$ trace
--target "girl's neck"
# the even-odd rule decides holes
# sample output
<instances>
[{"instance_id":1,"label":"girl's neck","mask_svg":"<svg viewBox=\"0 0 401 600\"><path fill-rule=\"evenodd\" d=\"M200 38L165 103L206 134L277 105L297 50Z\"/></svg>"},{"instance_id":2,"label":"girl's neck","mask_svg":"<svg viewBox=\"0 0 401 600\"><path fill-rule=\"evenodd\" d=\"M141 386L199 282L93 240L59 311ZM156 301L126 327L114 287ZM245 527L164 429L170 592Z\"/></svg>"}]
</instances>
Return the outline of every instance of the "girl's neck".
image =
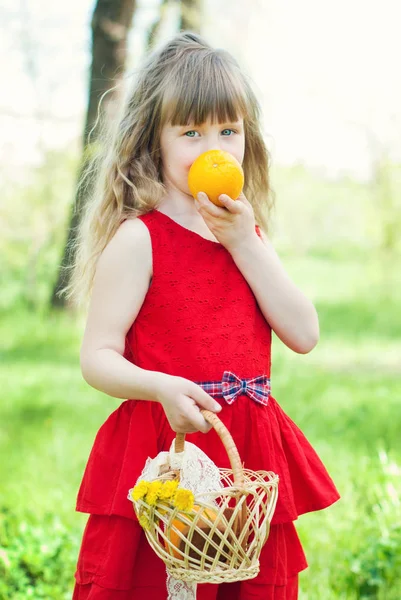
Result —
<instances>
[{"instance_id":1,"label":"girl's neck","mask_svg":"<svg viewBox=\"0 0 401 600\"><path fill-rule=\"evenodd\" d=\"M171 217L187 218L191 218L199 220L199 214L195 207L194 200L192 197L181 195L178 193L169 195L167 193L162 199L157 208L159 211L164 213Z\"/></svg>"},{"instance_id":2,"label":"girl's neck","mask_svg":"<svg viewBox=\"0 0 401 600\"><path fill-rule=\"evenodd\" d=\"M214 242L218 241L208 228L203 218L196 209L193 198L188 196L181 196L177 193L176 195L170 196L166 194L161 201L157 208L159 212L163 213L175 221L181 226L194 232L204 238Z\"/></svg>"}]
</instances>

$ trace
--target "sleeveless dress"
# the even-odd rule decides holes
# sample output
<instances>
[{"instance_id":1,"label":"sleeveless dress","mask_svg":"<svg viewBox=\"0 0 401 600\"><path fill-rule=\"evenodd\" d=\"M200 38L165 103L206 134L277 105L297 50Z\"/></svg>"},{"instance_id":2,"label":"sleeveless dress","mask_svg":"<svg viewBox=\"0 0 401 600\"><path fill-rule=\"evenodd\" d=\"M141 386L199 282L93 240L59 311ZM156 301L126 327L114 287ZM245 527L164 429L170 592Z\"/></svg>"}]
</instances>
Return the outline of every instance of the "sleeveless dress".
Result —
<instances>
[{"instance_id":1,"label":"sleeveless dress","mask_svg":"<svg viewBox=\"0 0 401 600\"><path fill-rule=\"evenodd\" d=\"M260 573L255 579L236 584L198 585L198 597L207 600L284 599L297 598L297 574L308 566L293 523L301 514L326 508L339 499L339 493L317 454L296 424L287 416L269 390L267 402L258 401L244 383L261 376L270 383L271 357L271 329L264 317L249 285L224 246L185 228L163 213L155 209L139 217L149 229L152 246L153 276L143 304L126 337L124 357L141 368L186 378L196 382L220 382L228 371L242 383L231 402L208 391L223 407L219 415L233 437L246 469L275 471L280 477L278 500L269 538L262 552ZM74 600L129 600L144 598L148 600L165 600L165 566L149 546L137 521L127 494L138 478L147 458L169 449L175 436L159 402L127 399L113 412L99 430L89 457L78 494L76 510L91 515L86 526L77 566ZM198 446L220 467L229 467L228 457L217 435L212 429L207 435L199 432L187 435L187 439Z\"/></svg>"}]
</instances>

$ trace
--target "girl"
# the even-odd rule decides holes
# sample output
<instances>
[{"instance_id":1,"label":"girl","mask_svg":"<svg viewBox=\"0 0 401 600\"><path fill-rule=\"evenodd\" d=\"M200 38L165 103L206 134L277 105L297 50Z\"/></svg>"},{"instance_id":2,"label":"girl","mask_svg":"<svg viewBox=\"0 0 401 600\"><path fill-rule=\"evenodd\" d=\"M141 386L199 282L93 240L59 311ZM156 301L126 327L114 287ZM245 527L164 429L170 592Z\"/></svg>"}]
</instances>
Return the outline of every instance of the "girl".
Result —
<instances>
[{"instance_id":1,"label":"girl","mask_svg":"<svg viewBox=\"0 0 401 600\"><path fill-rule=\"evenodd\" d=\"M199 600L295 599L298 595L298 573L308 566L293 523L300 514L325 508L340 497L327 471L306 438L270 394L271 330L293 351L307 354L318 341L318 320L314 306L288 278L268 238L266 216L271 208L268 172L268 154L260 132L258 103L245 76L229 53L211 48L200 36L183 32L149 57L138 76L112 140L108 141L95 193L82 222L70 295L76 297L91 288L91 299L81 353L82 376L92 386L124 401L109 417L96 436L78 494L76 510L90 514L84 533L75 576L74 600L167 600L165 566L151 549L137 521L127 492L135 483L147 458L169 449L176 432L185 432L220 467L230 467L222 444L199 412L202 407L216 412L230 430L246 468L272 470L280 476L279 498L269 537L262 551L260 574L253 580L230 584L197 586ZM246 186L238 201L222 195L223 207L217 207L202 192L194 202L187 185L188 170L197 156L209 149L227 150L243 164ZM263 376L260 394L253 394L247 383L256 376ZM219 392L221 381L232 384L230 397Z\"/></svg>"}]
</instances>

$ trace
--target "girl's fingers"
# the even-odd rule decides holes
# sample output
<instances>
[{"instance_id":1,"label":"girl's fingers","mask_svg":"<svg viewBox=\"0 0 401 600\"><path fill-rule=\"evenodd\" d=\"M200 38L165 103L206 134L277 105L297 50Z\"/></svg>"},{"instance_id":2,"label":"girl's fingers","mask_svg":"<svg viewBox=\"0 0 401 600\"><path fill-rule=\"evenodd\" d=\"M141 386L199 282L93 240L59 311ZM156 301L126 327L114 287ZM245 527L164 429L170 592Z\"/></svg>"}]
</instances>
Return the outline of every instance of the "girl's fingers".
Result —
<instances>
[{"instance_id":1,"label":"girl's fingers","mask_svg":"<svg viewBox=\"0 0 401 600\"><path fill-rule=\"evenodd\" d=\"M197 198L197 205L198 211L200 208L204 208L211 216L217 217L221 216L221 209L218 207L212 202L210 200L207 195L203 192L199 192Z\"/></svg>"},{"instance_id":2,"label":"girl's fingers","mask_svg":"<svg viewBox=\"0 0 401 600\"><path fill-rule=\"evenodd\" d=\"M203 408L209 410L213 412L220 412L221 408L222 408L220 404L200 386L196 384L196 388L193 388L193 394L192 396L195 402Z\"/></svg>"},{"instance_id":3,"label":"girl's fingers","mask_svg":"<svg viewBox=\"0 0 401 600\"><path fill-rule=\"evenodd\" d=\"M242 209L241 204L236 200L231 199L228 195L224 194L223 194L219 196L219 199L230 212L235 213L241 213Z\"/></svg>"}]
</instances>

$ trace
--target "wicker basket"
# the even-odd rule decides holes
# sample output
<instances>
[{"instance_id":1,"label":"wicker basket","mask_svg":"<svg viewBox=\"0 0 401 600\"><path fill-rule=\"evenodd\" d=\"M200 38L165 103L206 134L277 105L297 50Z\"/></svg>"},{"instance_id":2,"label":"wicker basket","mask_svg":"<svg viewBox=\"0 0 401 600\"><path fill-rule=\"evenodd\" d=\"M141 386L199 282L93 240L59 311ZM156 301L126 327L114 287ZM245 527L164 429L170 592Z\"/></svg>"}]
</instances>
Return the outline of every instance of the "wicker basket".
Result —
<instances>
[{"instance_id":1,"label":"wicker basket","mask_svg":"<svg viewBox=\"0 0 401 600\"><path fill-rule=\"evenodd\" d=\"M148 541L156 553L165 563L168 571L173 578L195 583L212 583L231 582L253 578L258 574L260 552L269 535L270 525L278 497L278 476L272 472L243 470L236 446L228 430L215 414L206 410L201 410L204 417L214 428L225 446L232 469L219 469L223 488L211 493L196 495L194 508L189 512L180 511L175 507L164 502L151 506L141 499L134 504L138 516L145 510L150 516L148 527L145 531ZM175 442L175 453L184 451L185 434L177 434ZM168 471L160 474L159 479L179 479L180 475L179 471Z\"/></svg>"}]
</instances>

